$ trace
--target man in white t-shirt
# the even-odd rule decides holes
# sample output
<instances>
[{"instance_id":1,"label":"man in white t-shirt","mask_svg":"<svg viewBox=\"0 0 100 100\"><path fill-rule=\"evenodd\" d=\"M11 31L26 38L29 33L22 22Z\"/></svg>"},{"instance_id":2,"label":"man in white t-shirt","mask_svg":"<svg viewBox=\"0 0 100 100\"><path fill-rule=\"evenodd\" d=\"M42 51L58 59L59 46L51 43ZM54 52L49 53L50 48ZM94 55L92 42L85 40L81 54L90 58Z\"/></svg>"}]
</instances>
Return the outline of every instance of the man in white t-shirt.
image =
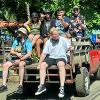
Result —
<instances>
[{"instance_id":1,"label":"man in white t-shirt","mask_svg":"<svg viewBox=\"0 0 100 100\"><path fill-rule=\"evenodd\" d=\"M70 45L66 38L59 36L59 32L58 29L57 29L53 27L52 29L51 27L50 34L50 38L46 43L45 45L42 53L40 59L38 66L38 67L40 70L40 86L39 84L38 89L36 93L34 94L37 95L38 95L46 91L46 87L44 86L46 74L46 68L50 67L52 65L57 65L59 70L60 80L60 90L58 96L60 97L64 97L64 90L65 74L65 66L67 62L67 59L66 52L68 49Z\"/></svg>"}]
</instances>

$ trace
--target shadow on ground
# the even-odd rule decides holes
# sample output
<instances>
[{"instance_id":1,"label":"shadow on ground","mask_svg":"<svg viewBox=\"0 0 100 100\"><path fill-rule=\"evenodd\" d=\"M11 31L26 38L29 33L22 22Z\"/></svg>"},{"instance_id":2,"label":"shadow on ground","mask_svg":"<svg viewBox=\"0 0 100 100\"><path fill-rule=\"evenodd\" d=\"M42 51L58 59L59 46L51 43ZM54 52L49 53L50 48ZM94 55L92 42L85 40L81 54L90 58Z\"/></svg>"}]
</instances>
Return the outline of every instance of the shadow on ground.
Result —
<instances>
[{"instance_id":1,"label":"shadow on ground","mask_svg":"<svg viewBox=\"0 0 100 100\"><path fill-rule=\"evenodd\" d=\"M58 84L48 84L47 87L47 92L44 93L38 96L35 96L34 94L37 89L38 84L34 84L30 83L32 84L24 84L24 91L23 89L24 93L21 95L17 94L14 92L7 95L6 100L71 100L71 96L74 95L75 95L75 90L73 84L72 86L68 85L65 86L65 93L66 93L64 98L60 99L58 98L59 86Z\"/></svg>"}]
</instances>

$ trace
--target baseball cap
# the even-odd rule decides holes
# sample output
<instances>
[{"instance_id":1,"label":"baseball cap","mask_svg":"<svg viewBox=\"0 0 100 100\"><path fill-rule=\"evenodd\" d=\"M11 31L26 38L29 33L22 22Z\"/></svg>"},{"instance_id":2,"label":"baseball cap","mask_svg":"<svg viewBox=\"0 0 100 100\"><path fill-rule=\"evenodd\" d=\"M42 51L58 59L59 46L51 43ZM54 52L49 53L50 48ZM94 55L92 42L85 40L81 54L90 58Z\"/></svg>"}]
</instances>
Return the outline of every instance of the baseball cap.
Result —
<instances>
[{"instance_id":1,"label":"baseball cap","mask_svg":"<svg viewBox=\"0 0 100 100\"><path fill-rule=\"evenodd\" d=\"M74 6L73 8L73 12L75 10L79 11L79 7L78 6Z\"/></svg>"}]
</instances>

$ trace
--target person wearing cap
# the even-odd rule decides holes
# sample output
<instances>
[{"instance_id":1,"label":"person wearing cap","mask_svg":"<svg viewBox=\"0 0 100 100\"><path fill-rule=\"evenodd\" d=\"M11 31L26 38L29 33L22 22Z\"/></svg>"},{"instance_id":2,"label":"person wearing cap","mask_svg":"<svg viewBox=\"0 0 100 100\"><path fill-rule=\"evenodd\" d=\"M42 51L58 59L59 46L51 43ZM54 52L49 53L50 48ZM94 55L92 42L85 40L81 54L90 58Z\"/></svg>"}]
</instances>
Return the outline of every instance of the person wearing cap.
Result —
<instances>
[{"instance_id":1,"label":"person wearing cap","mask_svg":"<svg viewBox=\"0 0 100 100\"><path fill-rule=\"evenodd\" d=\"M66 52L69 48L69 43L66 38L59 36L59 30L56 28L54 27L50 29L50 37L45 44L44 48L39 61L37 69L38 67L40 70L40 86L39 84L38 89L35 94L35 95L39 95L46 91L45 83L46 73L46 69L51 66L53 65L57 65L57 66L59 70L60 82L60 90L58 96L62 98L62 96L63 98L65 94L64 91L65 73L65 66L67 62L67 59Z\"/></svg>"},{"instance_id":2,"label":"person wearing cap","mask_svg":"<svg viewBox=\"0 0 100 100\"><path fill-rule=\"evenodd\" d=\"M72 10L71 23L71 27L73 27L73 28L76 32L76 36L81 37L82 37L86 34L85 33L86 28L85 21L82 15L80 15L80 10L78 6L74 6Z\"/></svg>"},{"instance_id":3,"label":"person wearing cap","mask_svg":"<svg viewBox=\"0 0 100 100\"><path fill-rule=\"evenodd\" d=\"M33 12L31 15L31 20L26 22L25 24L24 22L24 25L27 29L29 32L30 33L28 38L32 41L32 45L34 46L37 40L38 38L39 40L40 34L40 29L41 21L39 20L39 16L37 12Z\"/></svg>"},{"instance_id":4,"label":"person wearing cap","mask_svg":"<svg viewBox=\"0 0 100 100\"><path fill-rule=\"evenodd\" d=\"M22 27L18 29L17 34L18 32L18 37L14 40L10 51L10 55L12 55L11 59L6 61L6 62L3 63L3 76L2 74L3 78L3 82L1 86L0 87L0 93L8 90L7 85L7 81L8 71L11 66L18 66L19 68L19 86L17 91L16 92L16 93L22 94L23 90L23 85L22 87L24 72L24 67L26 64L30 64L31 62L32 47L32 43L31 42L27 37L27 30L24 28Z\"/></svg>"}]
</instances>

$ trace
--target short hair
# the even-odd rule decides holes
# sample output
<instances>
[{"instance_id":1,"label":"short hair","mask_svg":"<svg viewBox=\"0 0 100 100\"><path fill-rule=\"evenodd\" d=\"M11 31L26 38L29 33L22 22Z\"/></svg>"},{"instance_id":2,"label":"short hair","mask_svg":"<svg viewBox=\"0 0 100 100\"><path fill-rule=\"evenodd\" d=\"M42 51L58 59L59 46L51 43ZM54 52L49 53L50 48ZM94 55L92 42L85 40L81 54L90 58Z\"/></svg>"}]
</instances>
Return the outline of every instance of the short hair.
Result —
<instances>
[{"instance_id":1,"label":"short hair","mask_svg":"<svg viewBox=\"0 0 100 100\"><path fill-rule=\"evenodd\" d=\"M57 12L58 11L65 11L65 9L63 8L58 8Z\"/></svg>"},{"instance_id":2,"label":"short hair","mask_svg":"<svg viewBox=\"0 0 100 100\"><path fill-rule=\"evenodd\" d=\"M51 34L55 31L57 31L59 34L59 30L57 28L53 27L50 29L50 34Z\"/></svg>"}]
</instances>

